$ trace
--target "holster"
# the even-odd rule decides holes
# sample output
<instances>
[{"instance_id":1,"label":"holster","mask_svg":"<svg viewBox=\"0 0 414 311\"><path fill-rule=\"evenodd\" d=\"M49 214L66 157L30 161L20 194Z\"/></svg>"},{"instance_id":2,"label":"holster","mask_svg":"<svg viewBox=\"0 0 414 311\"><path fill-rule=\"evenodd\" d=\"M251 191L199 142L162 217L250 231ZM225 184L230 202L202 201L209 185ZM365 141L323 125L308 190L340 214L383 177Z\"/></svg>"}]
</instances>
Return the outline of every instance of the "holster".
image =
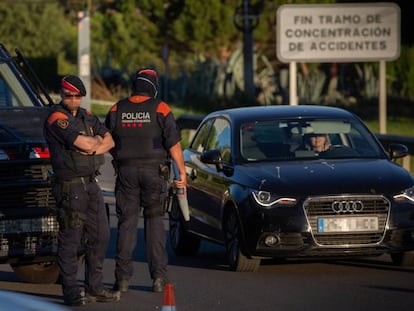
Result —
<instances>
[{"instance_id":1,"label":"holster","mask_svg":"<svg viewBox=\"0 0 414 311\"><path fill-rule=\"evenodd\" d=\"M171 212L172 205L174 196L174 187L170 186L172 185L170 184L168 189L168 193L167 196L164 201L163 206L164 213L168 213Z\"/></svg>"},{"instance_id":2,"label":"holster","mask_svg":"<svg viewBox=\"0 0 414 311\"><path fill-rule=\"evenodd\" d=\"M172 173L172 169L171 165L172 165L171 161L167 161L165 164L161 164L160 167L160 175L163 179L167 181L167 195L163 202L163 212L166 213L171 211L172 203L173 203L174 191L173 178Z\"/></svg>"},{"instance_id":3,"label":"holster","mask_svg":"<svg viewBox=\"0 0 414 311\"><path fill-rule=\"evenodd\" d=\"M167 181L171 180L170 179L170 166L167 162L167 164L160 164L159 167L159 171L160 177Z\"/></svg>"},{"instance_id":4,"label":"holster","mask_svg":"<svg viewBox=\"0 0 414 311\"><path fill-rule=\"evenodd\" d=\"M61 183L62 187L62 194L61 198L60 207L57 211L57 216L59 224L60 229L64 229L81 227L86 219L86 215L72 208L70 203L70 194L71 182L65 181Z\"/></svg>"}]
</instances>

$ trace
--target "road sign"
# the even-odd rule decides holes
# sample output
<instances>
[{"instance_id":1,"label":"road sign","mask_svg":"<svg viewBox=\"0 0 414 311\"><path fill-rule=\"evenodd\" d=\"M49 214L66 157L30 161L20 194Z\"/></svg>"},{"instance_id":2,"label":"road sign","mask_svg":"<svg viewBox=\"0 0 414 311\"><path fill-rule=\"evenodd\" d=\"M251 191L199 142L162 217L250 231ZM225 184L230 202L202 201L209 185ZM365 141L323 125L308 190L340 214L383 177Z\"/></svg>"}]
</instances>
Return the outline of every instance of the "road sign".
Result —
<instances>
[{"instance_id":1,"label":"road sign","mask_svg":"<svg viewBox=\"0 0 414 311\"><path fill-rule=\"evenodd\" d=\"M309 62L348 62L394 60L399 57L400 49L400 7L394 3L379 3L318 4L312 5L281 5L277 11L277 55L279 60L286 63L294 61Z\"/></svg>"}]
</instances>

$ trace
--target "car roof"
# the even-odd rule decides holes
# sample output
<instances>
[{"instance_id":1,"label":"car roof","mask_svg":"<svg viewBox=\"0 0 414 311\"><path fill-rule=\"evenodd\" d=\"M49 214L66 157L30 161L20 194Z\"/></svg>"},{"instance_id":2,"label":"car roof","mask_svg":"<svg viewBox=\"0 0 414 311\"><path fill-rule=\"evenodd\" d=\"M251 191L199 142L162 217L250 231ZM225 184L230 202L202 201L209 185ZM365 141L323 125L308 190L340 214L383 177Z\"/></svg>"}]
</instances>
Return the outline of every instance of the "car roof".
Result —
<instances>
[{"instance_id":1,"label":"car roof","mask_svg":"<svg viewBox=\"0 0 414 311\"><path fill-rule=\"evenodd\" d=\"M208 119L213 117L222 116L234 121L242 122L245 121L249 121L253 119L263 119L279 117L280 118L294 118L323 116L324 117L346 118L347 119L355 117L353 113L341 108L327 106L307 105L279 105L277 106L257 106L233 108L215 111L207 115L205 119Z\"/></svg>"}]
</instances>

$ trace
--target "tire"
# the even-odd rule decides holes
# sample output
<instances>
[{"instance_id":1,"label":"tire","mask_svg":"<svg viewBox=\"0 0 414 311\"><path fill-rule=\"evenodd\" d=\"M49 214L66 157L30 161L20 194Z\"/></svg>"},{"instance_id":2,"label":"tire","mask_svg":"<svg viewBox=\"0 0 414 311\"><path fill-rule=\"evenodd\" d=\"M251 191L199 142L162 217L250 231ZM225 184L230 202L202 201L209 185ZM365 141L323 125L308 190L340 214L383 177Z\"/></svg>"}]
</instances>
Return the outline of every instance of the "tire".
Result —
<instances>
[{"instance_id":1,"label":"tire","mask_svg":"<svg viewBox=\"0 0 414 311\"><path fill-rule=\"evenodd\" d=\"M200 238L197 237L186 230L186 223L179 207L177 198L174 196L169 217L169 234L170 244L173 251L177 256L188 256L195 255L199 250L201 242Z\"/></svg>"},{"instance_id":2,"label":"tire","mask_svg":"<svg viewBox=\"0 0 414 311\"><path fill-rule=\"evenodd\" d=\"M396 253L392 253L391 256L392 262L396 265L404 267L410 267L414 266L414 251L406 251L408 252Z\"/></svg>"},{"instance_id":3,"label":"tire","mask_svg":"<svg viewBox=\"0 0 414 311\"><path fill-rule=\"evenodd\" d=\"M255 272L259 269L260 265L260 259L251 259L247 257L241 252L240 237L240 227L236 213L232 210L227 216L225 220L224 230L226 251L227 256L230 270L240 272Z\"/></svg>"},{"instance_id":4,"label":"tire","mask_svg":"<svg viewBox=\"0 0 414 311\"><path fill-rule=\"evenodd\" d=\"M53 284L58 282L59 278L59 269L58 265L56 261L52 261L48 262L45 262L33 264L10 264L13 270L19 278L28 283L47 284Z\"/></svg>"}]
</instances>

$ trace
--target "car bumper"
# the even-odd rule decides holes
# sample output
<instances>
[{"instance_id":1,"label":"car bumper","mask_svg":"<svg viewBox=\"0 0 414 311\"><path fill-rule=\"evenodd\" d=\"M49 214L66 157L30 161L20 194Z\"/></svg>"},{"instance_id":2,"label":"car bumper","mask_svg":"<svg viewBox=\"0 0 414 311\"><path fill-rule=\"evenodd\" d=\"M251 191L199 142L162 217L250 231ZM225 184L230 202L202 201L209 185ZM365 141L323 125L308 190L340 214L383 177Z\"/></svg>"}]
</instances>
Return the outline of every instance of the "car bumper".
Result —
<instances>
[{"instance_id":1,"label":"car bumper","mask_svg":"<svg viewBox=\"0 0 414 311\"><path fill-rule=\"evenodd\" d=\"M368 232L345 232L323 233L318 232L318 218L327 217L324 213L316 215L302 206L276 209L263 209L256 206L245 209L240 209L245 247L244 252L247 256L267 258L310 257L338 257L379 255L385 253L393 253L414 250L414 207L409 204L384 208L383 212L378 212L371 214L367 214L378 218L378 230Z\"/></svg>"},{"instance_id":2,"label":"car bumper","mask_svg":"<svg viewBox=\"0 0 414 311\"><path fill-rule=\"evenodd\" d=\"M326 246L317 244L312 234L307 232L299 233L284 233L264 232L259 238L249 252L251 256L267 258L307 257L337 257L360 256L367 256L406 251L414 249L414 227L411 228L388 231L385 235L384 239L379 243L364 245L348 245ZM264 242L268 235L275 235L277 238L277 244L270 246L266 245Z\"/></svg>"}]
</instances>

